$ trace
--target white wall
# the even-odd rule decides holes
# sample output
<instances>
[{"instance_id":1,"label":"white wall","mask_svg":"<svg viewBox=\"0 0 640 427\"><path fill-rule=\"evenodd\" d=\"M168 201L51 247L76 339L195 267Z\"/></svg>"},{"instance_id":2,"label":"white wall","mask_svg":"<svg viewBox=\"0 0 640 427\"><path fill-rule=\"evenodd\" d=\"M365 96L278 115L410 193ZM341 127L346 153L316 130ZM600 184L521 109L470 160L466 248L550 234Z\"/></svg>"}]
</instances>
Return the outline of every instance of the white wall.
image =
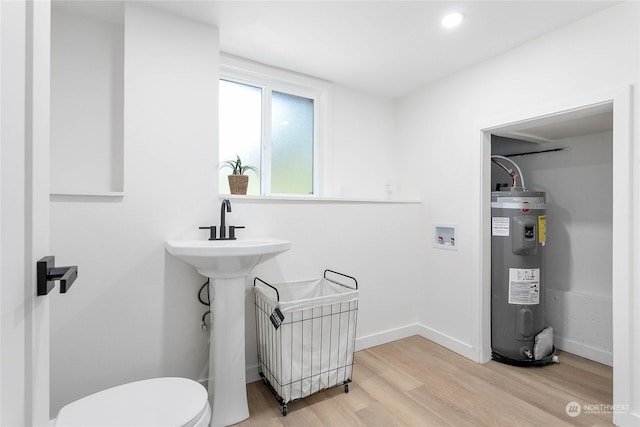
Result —
<instances>
[{"instance_id":1,"label":"white wall","mask_svg":"<svg viewBox=\"0 0 640 427\"><path fill-rule=\"evenodd\" d=\"M52 416L64 404L100 389L134 380L165 375L176 375L204 381L207 377L208 334L200 329L201 317L206 308L197 302L196 293L204 279L190 266L167 254L163 245L168 238L205 238L206 233L197 227L219 223L217 123L218 30L137 4L127 4L125 23L125 196L121 198L53 196L51 206L52 251L60 264L79 264L79 278L67 294L52 297ZM415 301L420 274L419 203L353 202L262 202L233 198L231 219L246 227L241 236L267 235L290 240L294 248L255 270L267 280L299 280L317 277L328 267L356 276L362 289L357 336L361 347L412 334L417 320ZM333 91L336 115L332 133L338 183L355 174L356 182L350 185L349 196L382 198L395 170L388 154L392 152L394 123L393 102L337 86ZM249 293L247 303L247 367L254 376L256 362L254 314Z\"/></svg>"},{"instance_id":2,"label":"white wall","mask_svg":"<svg viewBox=\"0 0 640 427\"><path fill-rule=\"evenodd\" d=\"M328 268L356 277L360 290L356 348L366 347L413 334L417 316L414 297L418 292L420 269L420 237L414 226L419 222L420 204L414 203L303 201L258 201L235 196L231 198L233 212L228 217L229 224L244 225L248 227L238 232L243 237L271 236L291 241L293 248L256 268L249 279L255 276L273 283L320 278L324 270ZM248 291L246 302L246 357L249 381L257 379L257 365L253 295ZM184 264L167 254L166 264L169 277L174 277L173 269L187 269ZM190 278L193 287L201 281ZM198 319L204 307L192 316ZM219 223L217 215L211 221Z\"/></svg>"},{"instance_id":3,"label":"white wall","mask_svg":"<svg viewBox=\"0 0 640 427\"><path fill-rule=\"evenodd\" d=\"M388 184L392 193L395 191L397 167L403 160L398 158L394 147L396 140L395 113L395 103L390 100L336 85L331 92L332 96L331 117L332 136L331 141L331 187L327 194L336 197L367 198L386 199L395 196L389 193Z\"/></svg>"},{"instance_id":4,"label":"white wall","mask_svg":"<svg viewBox=\"0 0 640 427\"><path fill-rule=\"evenodd\" d=\"M532 151L556 148L567 148L563 151L511 157L523 169L528 189L547 192L547 250L545 308L545 324L553 327L555 336L554 343L557 348L612 366L613 361L612 316L612 198L613 186L612 131L560 139L542 146L528 145L522 151ZM495 182L509 182L509 176L497 166L492 166L492 190Z\"/></svg>"},{"instance_id":5,"label":"white wall","mask_svg":"<svg viewBox=\"0 0 640 427\"><path fill-rule=\"evenodd\" d=\"M358 277L362 291L357 335L361 347L419 331L467 355L478 354L477 310L472 296L477 294L474 264L479 248L478 185L479 165L475 164L480 137L477 123L520 109L599 88L638 83L637 4L625 4L549 35L508 54L428 86L401 100L393 117L385 118L389 102L344 89L335 97L334 108L340 112L332 137L343 145L335 149L343 171L348 165L340 153L373 153L375 165L364 173L376 183L364 197L377 196L389 179L395 180L396 197L419 195L424 203L263 202L232 198L234 222L247 226L244 236L267 235L292 240L293 249L257 268L255 274L276 281L316 277L327 266ZM216 29L155 11L140 5L128 5L125 39L125 197L121 199L55 197L52 203L52 248L61 263L79 264L81 276L68 294L52 298L52 411L80 396L122 382L162 375L179 375L200 380L206 376L207 336L199 328L203 308L194 297L203 280L191 267L165 253L164 240L174 238L203 237L197 226L218 223L216 109L218 42ZM434 250L430 244L432 223L457 224L456 251ZM253 312L247 309L247 362L250 369L256 361L252 341ZM371 143L356 138L368 124L368 115L383 122L376 125L381 137L365 132ZM390 169L384 158L390 152L397 160ZM398 134L393 141L386 141L394 126ZM375 169L383 170L384 179L377 179ZM357 111L352 122L345 114Z\"/></svg>"},{"instance_id":6,"label":"white wall","mask_svg":"<svg viewBox=\"0 0 640 427\"><path fill-rule=\"evenodd\" d=\"M514 111L525 113L536 106L553 104L563 99L580 97L587 93L639 83L639 12L637 2L627 2L540 38L518 49L436 82L403 99L399 106L398 125L404 152L414 154L402 182L420 181L422 198L426 204L424 223L441 222L458 224L458 252L443 251L427 248L422 257L431 261L433 268L427 270L424 280L420 321L444 342L455 342L466 348L468 356L480 359L480 335L478 327L479 284L477 254L483 244L480 240L481 195L478 183L481 169L479 164L482 124L513 116ZM638 166L638 115L634 119L634 165ZM629 371L628 377L635 378L636 390L640 380L637 372ZM640 405L636 398L636 402L629 402L637 412ZM634 212L634 223L639 224L638 212ZM636 340L640 331L636 328L632 331ZM438 185L447 176L447 186ZM419 168L420 162L429 164L426 168ZM636 105L639 98L636 90L634 97ZM633 318L628 323L635 326Z\"/></svg>"},{"instance_id":7,"label":"white wall","mask_svg":"<svg viewBox=\"0 0 640 427\"><path fill-rule=\"evenodd\" d=\"M66 192L92 192L122 191L123 179L123 137L124 94L123 62L124 32L123 23L108 22L97 17L81 14L73 9L74 5L83 6L83 2L65 3L54 2L52 6L52 57L51 72L53 78L51 107L52 121L51 136L52 140L51 163L56 166L51 169L51 187L53 191ZM112 3L114 7L122 7L117 3Z\"/></svg>"},{"instance_id":8,"label":"white wall","mask_svg":"<svg viewBox=\"0 0 640 427\"><path fill-rule=\"evenodd\" d=\"M53 197L51 205L51 245L60 265L78 264L79 276L68 294L51 297L51 353L52 415L66 403L98 390L132 380L165 375L177 375L198 378L208 359L206 338L199 329L199 320L188 316L201 310L194 296L201 278L187 267L181 270L182 284L167 280L164 243L167 238L197 230L197 226L208 222L216 205L217 171L217 113L218 29L162 13L137 3L127 5L125 44L125 164L126 194L124 198L76 197Z\"/></svg>"}]
</instances>

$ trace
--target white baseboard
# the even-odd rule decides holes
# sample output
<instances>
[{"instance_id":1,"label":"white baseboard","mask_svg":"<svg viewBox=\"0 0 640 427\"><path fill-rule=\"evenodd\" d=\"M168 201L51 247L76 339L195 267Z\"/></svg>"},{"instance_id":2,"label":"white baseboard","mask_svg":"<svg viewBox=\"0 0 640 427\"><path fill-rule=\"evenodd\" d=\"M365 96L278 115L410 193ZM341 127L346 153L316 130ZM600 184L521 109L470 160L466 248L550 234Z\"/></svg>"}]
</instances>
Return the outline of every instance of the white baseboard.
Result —
<instances>
[{"instance_id":1,"label":"white baseboard","mask_svg":"<svg viewBox=\"0 0 640 427\"><path fill-rule=\"evenodd\" d=\"M604 364L608 366L613 366L613 353L600 349L566 338L554 335L554 344L556 348L578 356Z\"/></svg>"},{"instance_id":2,"label":"white baseboard","mask_svg":"<svg viewBox=\"0 0 640 427\"><path fill-rule=\"evenodd\" d=\"M362 350L415 335L421 336L445 347L469 359L479 363L481 359L480 351L461 341L418 323L414 323L403 327L388 330L357 338L355 346L356 351ZM555 336L554 341L557 348L612 367L612 354L565 338ZM633 413L615 414L616 425L627 426L640 426L640 414ZM252 366L248 366L246 370L246 382L248 383L260 380L257 364Z\"/></svg>"},{"instance_id":3,"label":"white baseboard","mask_svg":"<svg viewBox=\"0 0 640 427\"><path fill-rule=\"evenodd\" d=\"M357 338L356 337L355 352L369 348L412 336L418 335L430 340L476 362L480 362L480 355L478 349L474 349L469 345L418 323L408 325ZM257 365L247 366L246 373L246 382L248 383L260 380L260 377Z\"/></svg>"},{"instance_id":4,"label":"white baseboard","mask_svg":"<svg viewBox=\"0 0 640 427\"><path fill-rule=\"evenodd\" d=\"M480 363L481 359L479 349L476 349L469 345L454 338L422 325L420 325L421 332L418 334L423 337L430 340L471 360Z\"/></svg>"},{"instance_id":5,"label":"white baseboard","mask_svg":"<svg viewBox=\"0 0 640 427\"><path fill-rule=\"evenodd\" d=\"M358 351L373 347L415 335L421 335L421 331L422 325L415 323L403 327L392 329L362 337L356 338L355 350Z\"/></svg>"},{"instance_id":6,"label":"white baseboard","mask_svg":"<svg viewBox=\"0 0 640 427\"><path fill-rule=\"evenodd\" d=\"M615 426L630 427L636 427L640 426L640 414L636 413L615 413L613 418Z\"/></svg>"},{"instance_id":7,"label":"white baseboard","mask_svg":"<svg viewBox=\"0 0 640 427\"><path fill-rule=\"evenodd\" d=\"M474 349L469 345L456 339L443 334L435 330L418 323L414 323L406 326L362 337L356 339L356 351L365 349L397 340L415 335L421 336L445 347L465 357L477 362L480 360L478 349Z\"/></svg>"},{"instance_id":8,"label":"white baseboard","mask_svg":"<svg viewBox=\"0 0 640 427\"><path fill-rule=\"evenodd\" d=\"M249 383L257 381L261 379L259 372L258 365L256 364L251 366L247 366L246 371L246 383Z\"/></svg>"},{"instance_id":9,"label":"white baseboard","mask_svg":"<svg viewBox=\"0 0 640 427\"><path fill-rule=\"evenodd\" d=\"M415 335L421 335L422 326L417 323L401 327L362 337L356 338L355 351L363 350L372 347L390 342ZM248 383L260 380L258 365L256 364L246 368L246 382Z\"/></svg>"}]
</instances>

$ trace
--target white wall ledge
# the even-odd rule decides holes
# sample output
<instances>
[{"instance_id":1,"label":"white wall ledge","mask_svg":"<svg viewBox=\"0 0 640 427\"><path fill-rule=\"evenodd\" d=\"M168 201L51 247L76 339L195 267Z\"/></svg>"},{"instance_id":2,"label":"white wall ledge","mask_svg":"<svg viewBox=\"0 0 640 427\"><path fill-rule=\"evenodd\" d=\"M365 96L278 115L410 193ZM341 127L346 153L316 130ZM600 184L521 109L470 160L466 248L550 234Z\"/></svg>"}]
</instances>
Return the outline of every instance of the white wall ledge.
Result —
<instances>
[{"instance_id":1,"label":"white wall ledge","mask_svg":"<svg viewBox=\"0 0 640 427\"><path fill-rule=\"evenodd\" d=\"M81 192L72 192L52 191L49 198L50 202L90 202L101 201L116 202L120 201L124 198L125 194L124 192L112 192L108 191L100 192L93 192L89 191Z\"/></svg>"},{"instance_id":2,"label":"white wall ledge","mask_svg":"<svg viewBox=\"0 0 640 427\"><path fill-rule=\"evenodd\" d=\"M241 195L219 194L219 199L229 199L235 201L241 201L264 203L294 202L301 203L320 203L335 204L339 203L364 204L420 204L423 202L417 199L395 199L341 198L310 196L268 196L246 195Z\"/></svg>"}]
</instances>

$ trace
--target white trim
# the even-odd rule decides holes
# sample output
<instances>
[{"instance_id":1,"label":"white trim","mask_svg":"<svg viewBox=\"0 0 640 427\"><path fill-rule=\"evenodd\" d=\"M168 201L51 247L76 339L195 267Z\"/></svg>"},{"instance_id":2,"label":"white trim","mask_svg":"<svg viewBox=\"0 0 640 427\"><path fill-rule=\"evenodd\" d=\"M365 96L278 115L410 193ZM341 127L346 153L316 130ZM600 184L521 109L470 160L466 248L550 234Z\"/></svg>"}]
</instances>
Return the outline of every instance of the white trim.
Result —
<instances>
[{"instance_id":1,"label":"white trim","mask_svg":"<svg viewBox=\"0 0 640 427\"><path fill-rule=\"evenodd\" d=\"M247 384L260 380L261 378L259 374L258 364L252 364L254 365L247 366L246 368L246 372L245 374L246 378L245 380ZM200 382L202 383L208 381L206 380L201 380Z\"/></svg>"},{"instance_id":2,"label":"white trim","mask_svg":"<svg viewBox=\"0 0 640 427\"><path fill-rule=\"evenodd\" d=\"M480 355L477 349L470 345L438 331L422 325L419 335L461 355L475 362L480 362Z\"/></svg>"},{"instance_id":3,"label":"white trim","mask_svg":"<svg viewBox=\"0 0 640 427\"><path fill-rule=\"evenodd\" d=\"M355 347L357 352L362 350L412 336L417 335L436 343L467 358L477 362L479 361L479 354L477 350L468 344L419 323L414 323L404 326L357 338Z\"/></svg>"},{"instance_id":4,"label":"white trim","mask_svg":"<svg viewBox=\"0 0 640 427\"><path fill-rule=\"evenodd\" d=\"M4 241L4 238L1 225L4 212L3 208L7 203L3 203L2 186L3 177L2 158L2 148L4 145L4 139L2 136L2 129L0 129L0 242ZM2 80L4 71L3 67L2 52L0 52L0 125L2 125L3 112L2 107L2 99L4 99ZM3 316L0 315L0 378L4 378L3 371L3 352L4 330L2 327L2 320ZM3 388L0 384L0 420L3 420ZM0 314L2 311L2 287L0 285ZM0 245L0 268L3 268L2 257L2 245ZM1 26L0 29L0 47L2 44L3 34ZM0 26L2 22L2 6L0 3Z\"/></svg>"},{"instance_id":5,"label":"white trim","mask_svg":"<svg viewBox=\"0 0 640 427\"><path fill-rule=\"evenodd\" d=\"M351 203L374 204L422 204L422 200L416 199L370 199L323 197L304 195L289 195L285 196L277 195L265 196L241 195L219 194L219 199L229 199L235 202L260 203L286 203L290 202L311 203Z\"/></svg>"},{"instance_id":6,"label":"white trim","mask_svg":"<svg viewBox=\"0 0 640 427\"><path fill-rule=\"evenodd\" d=\"M272 143L271 139L272 129L272 124L270 118L272 99L271 89L263 86L262 91L261 122L262 121L262 141L260 160L261 158L261 176L260 195L268 195L271 187L271 176L272 170L271 166L272 152Z\"/></svg>"},{"instance_id":7,"label":"white trim","mask_svg":"<svg viewBox=\"0 0 640 427\"><path fill-rule=\"evenodd\" d=\"M455 339L423 325L419 323L414 323L404 326L387 330L361 337L356 338L355 351L359 351L405 338L417 335L443 346L461 355L477 362L478 360L478 352L469 345ZM246 382L249 383L260 380L257 363L246 367Z\"/></svg>"},{"instance_id":8,"label":"white trim","mask_svg":"<svg viewBox=\"0 0 640 427\"><path fill-rule=\"evenodd\" d=\"M330 174L329 163L331 149L329 139L330 132L329 109L332 85L328 81L272 67L223 53L220 56L221 65L219 78L262 88L263 114L262 120L263 124L263 139L261 167L263 174L261 181L261 194L269 196L275 194L270 192L271 166L271 121L266 119L263 113L271 107L271 91L281 92L314 100L313 183L313 195L325 195Z\"/></svg>"},{"instance_id":9,"label":"white trim","mask_svg":"<svg viewBox=\"0 0 640 427\"><path fill-rule=\"evenodd\" d=\"M633 241L632 237L634 217L633 206L633 174L632 161L633 147L631 104L632 86L618 91L612 98L614 106L613 123L613 188L617 190L613 194L613 205L612 232L616 243L612 249L612 287L613 309L613 361L614 365L613 386L613 404L631 404L639 385L633 383L634 369L638 369L633 353L634 332L633 311L634 296L633 289ZM614 414L614 423L618 423L619 414ZM640 426L640 417L635 423ZM629 408L638 412L640 408Z\"/></svg>"},{"instance_id":10,"label":"white trim","mask_svg":"<svg viewBox=\"0 0 640 427\"><path fill-rule=\"evenodd\" d=\"M614 424L620 426L640 426L640 413L634 412L636 413L630 411L629 413L614 413Z\"/></svg>"},{"instance_id":11,"label":"white trim","mask_svg":"<svg viewBox=\"0 0 640 427\"><path fill-rule=\"evenodd\" d=\"M256 81L269 80L278 82L283 86L289 86L292 84L299 87L317 87L326 90L330 89L331 83L325 80L269 66L225 53L220 53L220 77L229 76L239 76L244 75L251 81Z\"/></svg>"},{"instance_id":12,"label":"white trim","mask_svg":"<svg viewBox=\"0 0 640 427\"><path fill-rule=\"evenodd\" d=\"M554 335L554 345L557 349L571 353L612 367L613 365L613 353L602 349L590 346L580 342L556 335Z\"/></svg>"},{"instance_id":13,"label":"white trim","mask_svg":"<svg viewBox=\"0 0 640 427\"><path fill-rule=\"evenodd\" d=\"M125 193L117 191L106 191L102 192L96 191L79 191L75 192L69 191L52 191L48 194L51 196L69 196L92 197L124 197Z\"/></svg>"},{"instance_id":14,"label":"white trim","mask_svg":"<svg viewBox=\"0 0 640 427\"><path fill-rule=\"evenodd\" d=\"M50 54L51 12L50 0L35 1L29 10L30 16L29 23L31 38L28 48L31 63L29 88L28 93L30 139L27 143L27 178L28 184L26 205L28 248L26 262L32 264L27 266L27 282L33 290L36 286L36 260L50 254L50 205L49 201L50 169L50 104L51 82L50 78L51 62ZM28 371L28 379L31 393L28 397L31 405L31 413L28 421L30 425L38 426L45 425L49 418L50 412L50 298L38 297L32 291L27 293L30 300L26 322L28 329L30 360Z\"/></svg>"},{"instance_id":15,"label":"white trim","mask_svg":"<svg viewBox=\"0 0 640 427\"><path fill-rule=\"evenodd\" d=\"M357 338L355 345L355 350L358 351L384 344L401 339L416 335L421 335L421 332L424 327L418 323L415 323L400 327Z\"/></svg>"},{"instance_id":16,"label":"white trim","mask_svg":"<svg viewBox=\"0 0 640 427\"><path fill-rule=\"evenodd\" d=\"M482 361L490 360L490 275L490 233L484 225L490 214L490 186L489 161L491 152L490 134L495 131L514 130L532 121L551 120L555 117L567 114L577 114L613 105L613 185L615 189L613 203L613 234L617 238L612 250L613 349L613 403L617 405L633 404L634 386L633 346L634 340L633 319L633 233L634 227L632 165L633 143L631 107L632 86L611 88L574 98L561 100L545 105L537 105L504 117L491 119L476 125L481 137L479 150L474 150L481 173L478 191L480 195L477 216L481 221L477 226L480 252L474 255L473 265L477 271L472 306L479 306L478 312L474 310L475 320L480 329L474 335L474 342L481 351L480 357ZM630 407L630 414L614 414L614 423L640 425L640 419L635 415L639 408Z\"/></svg>"},{"instance_id":17,"label":"white trim","mask_svg":"<svg viewBox=\"0 0 640 427\"><path fill-rule=\"evenodd\" d=\"M49 251L49 204L47 198L49 174L50 4L48 0L35 2L23 0L11 2L0 2L0 37L2 41L0 65L2 101L0 109L1 171L0 180L11 185L3 185L0 192L0 206L2 242L1 275L3 285L0 311L5 315L10 312L11 322L3 322L0 329L0 355L2 372L0 386L0 424L46 426L49 416L49 298L35 296L35 262Z\"/></svg>"},{"instance_id":18,"label":"white trim","mask_svg":"<svg viewBox=\"0 0 640 427\"><path fill-rule=\"evenodd\" d=\"M472 345L478 348L478 362L485 363L491 360L491 291L490 287L491 273L491 235L486 225L490 220L490 195L491 169L490 165L491 147L491 135L487 132L481 132L481 140L477 147L473 146L473 154L482 161L474 163L474 171L480 178L477 183L478 187L476 193L480 199L476 202L479 208L477 215L471 215L479 221L473 224L474 229L479 230L479 238L475 245L477 250L472 252L472 271L477 271L472 289L472 300L471 304L472 318Z\"/></svg>"},{"instance_id":19,"label":"white trim","mask_svg":"<svg viewBox=\"0 0 640 427\"><path fill-rule=\"evenodd\" d=\"M426 336L422 332L427 328L417 323L416 323L388 330L362 337L356 338L355 351L359 351L379 345L416 335ZM259 371L257 363L246 367L246 383L251 383L260 379Z\"/></svg>"}]
</instances>

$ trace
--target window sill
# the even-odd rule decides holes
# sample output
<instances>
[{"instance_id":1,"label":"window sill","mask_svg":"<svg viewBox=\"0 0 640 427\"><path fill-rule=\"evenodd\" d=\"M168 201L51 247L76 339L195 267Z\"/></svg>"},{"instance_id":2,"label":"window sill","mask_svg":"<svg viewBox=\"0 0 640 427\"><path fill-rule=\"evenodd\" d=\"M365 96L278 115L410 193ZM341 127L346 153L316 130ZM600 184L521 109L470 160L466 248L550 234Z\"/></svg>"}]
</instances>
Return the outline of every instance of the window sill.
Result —
<instances>
[{"instance_id":1,"label":"window sill","mask_svg":"<svg viewBox=\"0 0 640 427\"><path fill-rule=\"evenodd\" d=\"M351 204L420 204L422 201L415 199L385 199L351 198L340 198L309 196L268 196L219 194L220 199L229 199L234 201L241 201L265 203L276 203L280 202L291 203L313 203L340 204L338 203Z\"/></svg>"}]
</instances>

